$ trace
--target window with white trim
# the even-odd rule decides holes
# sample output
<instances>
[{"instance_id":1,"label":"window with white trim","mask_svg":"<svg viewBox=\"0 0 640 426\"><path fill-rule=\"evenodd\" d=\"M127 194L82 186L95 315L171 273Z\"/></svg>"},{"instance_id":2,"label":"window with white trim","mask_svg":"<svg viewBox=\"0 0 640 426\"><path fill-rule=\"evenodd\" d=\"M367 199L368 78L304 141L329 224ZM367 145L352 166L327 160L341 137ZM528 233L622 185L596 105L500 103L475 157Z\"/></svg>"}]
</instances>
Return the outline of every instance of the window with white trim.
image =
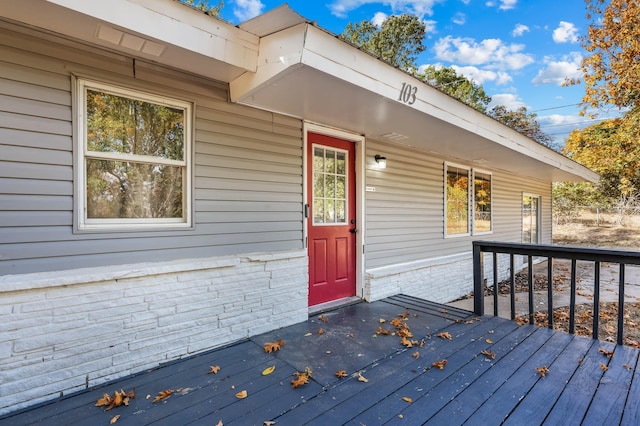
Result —
<instances>
[{"instance_id":1,"label":"window with white trim","mask_svg":"<svg viewBox=\"0 0 640 426\"><path fill-rule=\"evenodd\" d=\"M107 84L81 79L77 79L78 114L77 221L79 229L134 229L178 227L191 227L191 163L190 159L192 107L190 103Z\"/></svg>"},{"instance_id":2,"label":"window with white trim","mask_svg":"<svg viewBox=\"0 0 640 426\"><path fill-rule=\"evenodd\" d=\"M463 236L492 233L492 175L488 172L472 169L468 167L445 162L445 236Z\"/></svg>"}]
</instances>

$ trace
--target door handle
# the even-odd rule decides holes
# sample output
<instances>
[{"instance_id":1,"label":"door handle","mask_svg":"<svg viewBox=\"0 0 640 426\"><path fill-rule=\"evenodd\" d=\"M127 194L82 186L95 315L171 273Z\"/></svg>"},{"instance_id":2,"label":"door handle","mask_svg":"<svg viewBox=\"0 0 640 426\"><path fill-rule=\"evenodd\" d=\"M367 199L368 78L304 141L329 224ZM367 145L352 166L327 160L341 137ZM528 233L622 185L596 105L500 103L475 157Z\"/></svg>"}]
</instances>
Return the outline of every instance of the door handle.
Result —
<instances>
[{"instance_id":1,"label":"door handle","mask_svg":"<svg viewBox=\"0 0 640 426\"><path fill-rule=\"evenodd\" d=\"M353 228L348 231L354 234L358 232L356 228Z\"/></svg>"}]
</instances>

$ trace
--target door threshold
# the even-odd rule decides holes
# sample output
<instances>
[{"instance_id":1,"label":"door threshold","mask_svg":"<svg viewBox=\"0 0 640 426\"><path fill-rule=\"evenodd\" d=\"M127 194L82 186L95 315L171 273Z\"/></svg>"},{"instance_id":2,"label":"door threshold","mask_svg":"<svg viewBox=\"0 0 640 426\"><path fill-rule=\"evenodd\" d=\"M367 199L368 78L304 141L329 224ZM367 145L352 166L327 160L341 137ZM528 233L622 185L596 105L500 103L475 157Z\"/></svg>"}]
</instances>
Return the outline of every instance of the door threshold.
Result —
<instances>
[{"instance_id":1,"label":"door threshold","mask_svg":"<svg viewBox=\"0 0 640 426\"><path fill-rule=\"evenodd\" d=\"M309 315L315 315L321 313L330 311L346 306L358 303L364 300L359 297L355 296L351 296L315 305L308 308Z\"/></svg>"}]
</instances>

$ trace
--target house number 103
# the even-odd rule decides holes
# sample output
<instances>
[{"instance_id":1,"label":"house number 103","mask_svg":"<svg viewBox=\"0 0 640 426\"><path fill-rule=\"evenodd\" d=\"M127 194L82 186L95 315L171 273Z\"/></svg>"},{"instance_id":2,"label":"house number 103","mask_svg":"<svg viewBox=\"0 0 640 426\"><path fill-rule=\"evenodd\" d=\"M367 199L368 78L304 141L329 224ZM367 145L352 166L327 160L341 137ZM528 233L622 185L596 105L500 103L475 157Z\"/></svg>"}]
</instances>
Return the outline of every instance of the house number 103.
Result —
<instances>
[{"instance_id":1,"label":"house number 103","mask_svg":"<svg viewBox=\"0 0 640 426\"><path fill-rule=\"evenodd\" d=\"M412 105L416 100L417 91L417 87L406 83L402 83L402 86L398 100L407 104Z\"/></svg>"}]
</instances>

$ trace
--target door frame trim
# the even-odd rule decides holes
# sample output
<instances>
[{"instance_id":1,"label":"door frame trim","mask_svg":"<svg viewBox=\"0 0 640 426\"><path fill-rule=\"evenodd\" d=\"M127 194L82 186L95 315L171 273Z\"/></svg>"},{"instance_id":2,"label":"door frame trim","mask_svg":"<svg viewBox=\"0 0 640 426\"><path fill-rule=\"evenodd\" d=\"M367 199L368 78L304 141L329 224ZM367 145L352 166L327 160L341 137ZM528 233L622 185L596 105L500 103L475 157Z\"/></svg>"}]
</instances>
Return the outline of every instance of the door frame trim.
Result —
<instances>
[{"instance_id":1,"label":"door frame trim","mask_svg":"<svg viewBox=\"0 0 640 426\"><path fill-rule=\"evenodd\" d=\"M356 222L356 226L358 230L356 234L355 253L356 257L356 296L362 299L364 294L364 245L365 237L364 214L365 210L364 205L364 180L365 160L364 156L365 150L365 137L362 135L303 120L303 204L310 205L309 193L307 185L309 172L307 164L308 133L316 133L352 142L355 144L355 157L354 161L356 182L355 181ZM304 215L304 206L303 207L303 243L304 249L308 251L308 226L307 219Z\"/></svg>"}]
</instances>

